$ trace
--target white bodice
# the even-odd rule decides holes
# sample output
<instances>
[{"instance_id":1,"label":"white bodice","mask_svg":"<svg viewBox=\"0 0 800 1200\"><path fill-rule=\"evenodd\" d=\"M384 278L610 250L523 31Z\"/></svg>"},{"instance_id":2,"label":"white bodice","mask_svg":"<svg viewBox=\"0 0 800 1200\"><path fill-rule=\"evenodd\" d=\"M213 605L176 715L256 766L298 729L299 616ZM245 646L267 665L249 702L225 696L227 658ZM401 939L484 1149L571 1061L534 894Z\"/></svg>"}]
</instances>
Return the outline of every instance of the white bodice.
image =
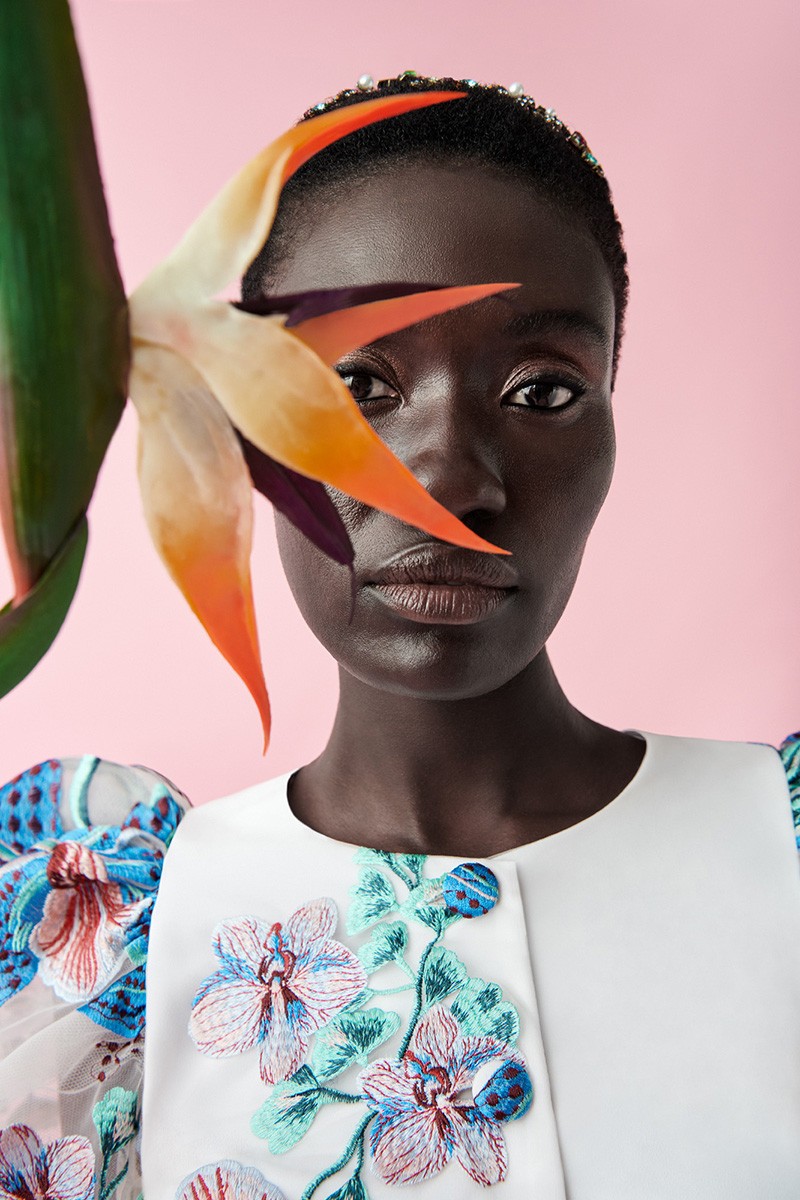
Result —
<instances>
[{"instance_id":1,"label":"white bodice","mask_svg":"<svg viewBox=\"0 0 800 1200\"><path fill-rule=\"evenodd\" d=\"M720 742L646 734L646 754L634 779L612 803L573 827L501 855L468 860L488 867L499 885L496 905L475 920L447 907L464 878L461 859L432 856L421 862L387 858L323 836L299 822L287 804L288 773L187 813L168 851L153 916L147 973L142 1159L145 1200L174 1200L179 1183L205 1164L227 1162L257 1169L291 1200L311 1195L358 1198L357 1179L371 1200L385 1200L416 1172L429 1177L402 1190L421 1199L482 1196L499 1154L505 1156L504 1180L492 1184L499 1200L796 1200L800 1190L800 880L786 777L776 750L759 744ZM507 1064L523 1064L534 1088L531 1108L513 1120L494 1120L484 1084ZM326 1176L364 1124L364 1133L340 1173ZM261 1025L251 1010L261 995Z\"/></svg>"}]
</instances>

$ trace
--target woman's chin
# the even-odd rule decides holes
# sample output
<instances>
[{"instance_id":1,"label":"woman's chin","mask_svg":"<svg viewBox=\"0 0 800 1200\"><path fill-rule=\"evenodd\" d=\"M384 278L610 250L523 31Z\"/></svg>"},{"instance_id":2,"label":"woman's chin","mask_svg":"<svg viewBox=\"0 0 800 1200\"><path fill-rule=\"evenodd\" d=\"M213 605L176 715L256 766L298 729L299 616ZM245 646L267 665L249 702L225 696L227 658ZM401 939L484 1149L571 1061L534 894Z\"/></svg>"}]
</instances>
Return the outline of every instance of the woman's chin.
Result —
<instances>
[{"instance_id":1,"label":"woman's chin","mask_svg":"<svg viewBox=\"0 0 800 1200\"><path fill-rule=\"evenodd\" d=\"M352 644L348 647L349 653L339 658L341 668L371 688L410 699L437 701L477 698L496 691L527 668L545 644L523 646L519 639L512 640L507 636L479 636L486 626L480 623L450 624L420 623L409 621L405 628L372 636L365 634L357 640L358 652L354 657Z\"/></svg>"}]
</instances>

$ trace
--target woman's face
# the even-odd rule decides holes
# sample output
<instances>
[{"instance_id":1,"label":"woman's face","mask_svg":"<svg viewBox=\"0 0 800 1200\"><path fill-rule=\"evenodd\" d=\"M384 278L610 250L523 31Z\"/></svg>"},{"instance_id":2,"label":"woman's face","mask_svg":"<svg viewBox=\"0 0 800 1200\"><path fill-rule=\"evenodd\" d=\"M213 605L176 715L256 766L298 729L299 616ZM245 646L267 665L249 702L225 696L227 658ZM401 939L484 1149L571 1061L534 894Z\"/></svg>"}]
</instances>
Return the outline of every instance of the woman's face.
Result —
<instances>
[{"instance_id":1,"label":"woman's face","mask_svg":"<svg viewBox=\"0 0 800 1200\"><path fill-rule=\"evenodd\" d=\"M521 288L425 321L350 353L337 364L371 425L432 495L474 531L513 554L511 558L458 550L456 566L490 560L514 571L515 586L496 591L405 584L405 590L374 584L387 565L418 547L449 551L446 545L394 518L328 488L354 546L357 590L352 623L350 573L320 552L276 511L278 546L290 587L310 629L347 672L375 687L410 696L455 699L486 694L522 672L540 653L571 595L586 541L611 481L615 448L610 397L615 310L610 276L594 239L524 184L480 166L397 165L304 207L301 227L270 280L270 289L280 293L402 280L453 285L500 281L520 282Z\"/></svg>"}]
</instances>

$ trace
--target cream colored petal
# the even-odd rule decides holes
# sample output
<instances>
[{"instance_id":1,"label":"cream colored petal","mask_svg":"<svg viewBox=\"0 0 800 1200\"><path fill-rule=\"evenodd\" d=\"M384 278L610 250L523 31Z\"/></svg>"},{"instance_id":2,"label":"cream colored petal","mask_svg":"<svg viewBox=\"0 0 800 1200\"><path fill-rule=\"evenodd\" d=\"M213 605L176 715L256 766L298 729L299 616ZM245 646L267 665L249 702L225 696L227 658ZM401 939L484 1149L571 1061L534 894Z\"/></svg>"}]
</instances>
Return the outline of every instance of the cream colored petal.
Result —
<instances>
[{"instance_id":1,"label":"cream colored petal","mask_svg":"<svg viewBox=\"0 0 800 1200\"><path fill-rule=\"evenodd\" d=\"M145 514L150 533L162 560L216 646L245 682L260 709L266 749L269 740L270 712L258 645L250 573L252 529L252 487L239 442L224 411L194 369L176 353L162 347L135 342L130 379L130 396L139 417L138 471Z\"/></svg>"},{"instance_id":2,"label":"cream colored petal","mask_svg":"<svg viewBox=\"0 0 800 1200\"><path fill-rule=\"evenodd\" d=\"M476 550L508 553L476 535L431 496L408 469L391 452L374 431L340 378L310 349L277 322L239 311L222 303L210 303L194 311L181 332L183 349L239 430L264 453L311 478L317 479L442 539Z\"/></svg>"},{"instance_id":3,"label":"cream colored petal","mask_svg":"<svg viewBox=\"0 0 800 1200\"><path fill-rule=\"evenodd\" d=\"M192 225L176 248L133 293L131 306L145 316L148 309L156 313L191 298L197 300L214 296L235 278L240 277L259 252L270 232L282 186L286 179L312 155L353 130L404 112L463 96L461 92L408 93L365 101L309 119L287 131L253 158L223 188ZM151 336L144 325L131 331L142 338Z\"/></svg>"}]
</instances>

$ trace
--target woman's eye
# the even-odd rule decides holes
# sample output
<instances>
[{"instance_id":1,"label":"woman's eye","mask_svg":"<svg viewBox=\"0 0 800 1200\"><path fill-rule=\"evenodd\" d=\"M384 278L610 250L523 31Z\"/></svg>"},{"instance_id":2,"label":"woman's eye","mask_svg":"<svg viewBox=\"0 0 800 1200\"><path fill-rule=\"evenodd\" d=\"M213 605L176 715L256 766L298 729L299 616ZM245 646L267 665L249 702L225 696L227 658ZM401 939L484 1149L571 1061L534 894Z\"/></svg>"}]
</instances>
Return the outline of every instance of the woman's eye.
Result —
<instances>
[{"instance_id":1,"label":"woman's eye","mask_svg":"<svg viewBox=\"0 0 800 1200\"><path fill-rule=\"evenodd\" d=\"M388 398L397 398L398 393L390 385L380 378L363 372L353 372L351 373L342 373L341 377L357 402L369 401Z\"/></svg>"},{"instance_id":2,"label":"woman's eye","mask_svg":"<svg viewBox=\"0 0 800 1200\"><path fill-rule=\"evenodd\" d=\"M554 409L563 407L579 397L582 393L582 389L558 380L536 380L522 386L507 395L522 397L522 401L510 401L517 406L547 409Z\"/></svg>"}]
</instances>

